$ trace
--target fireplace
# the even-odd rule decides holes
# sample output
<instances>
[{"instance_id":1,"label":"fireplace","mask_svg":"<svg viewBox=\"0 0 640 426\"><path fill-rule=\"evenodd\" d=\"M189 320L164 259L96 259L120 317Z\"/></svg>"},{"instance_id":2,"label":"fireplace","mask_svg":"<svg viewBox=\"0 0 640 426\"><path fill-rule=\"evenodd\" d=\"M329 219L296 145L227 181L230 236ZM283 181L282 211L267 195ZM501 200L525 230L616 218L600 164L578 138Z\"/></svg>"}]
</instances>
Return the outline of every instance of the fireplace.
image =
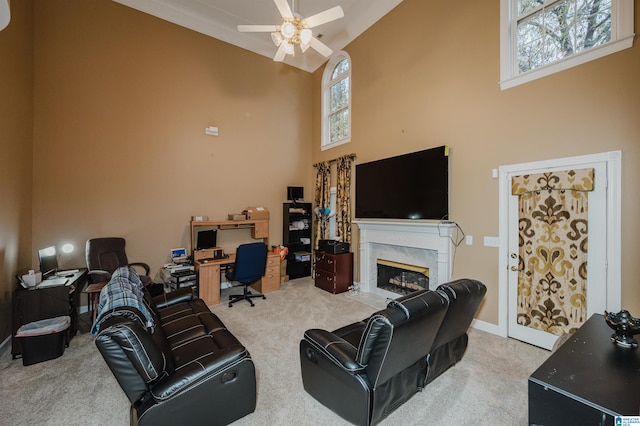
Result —
<instances>
[{"instance_id":1,"label":"fireplace","mask_svg":"<svg viewBox=\"0 0 640 426\"><path fill-rule=\"evenodd\" d=\"M429 268L381 259L377 259L376 263L377 267L377 288L392 292L401 295L405 295L423 289L429 289Z\"/></svg>"},{"instance_id":2,"label":"fireplace","mask_svg":"<svg viewBox=\"0 0 640 426\"><path fill-rule=\"evenodd\" d=\"M378 274L377 263L379 259L410 265L428 270L428 288L433 289L439 285L451 280L453 257L453 242L457 227L454 223L449 222L415 221L392 221L358 220L354 221L360 229L359 254L360 273L358 284L361 291L375 293L386 298L397 298L401 294L378 287Z\"/></svg>"}]
</instances>

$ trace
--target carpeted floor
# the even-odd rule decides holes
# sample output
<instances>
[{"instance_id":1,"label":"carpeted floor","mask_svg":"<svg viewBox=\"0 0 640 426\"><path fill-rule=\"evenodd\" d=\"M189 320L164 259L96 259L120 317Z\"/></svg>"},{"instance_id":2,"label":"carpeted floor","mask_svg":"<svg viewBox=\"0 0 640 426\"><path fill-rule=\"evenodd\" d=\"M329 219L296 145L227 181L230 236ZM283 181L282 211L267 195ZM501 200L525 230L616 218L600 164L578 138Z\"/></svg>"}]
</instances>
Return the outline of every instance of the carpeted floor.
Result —
<instances>
[{"instance_id":1,"label":"carpeted floor","mask_svg":"<svg viewBox=\"0 0 640 426\"><path fill-rule=\"evenodd\" d=\"M298 343L305 330L311 328L334 329L370 315L381 302L365 304L346 294L332 295L314 287L310 278L285 282L278 292L269 293L266 300L257 299L253 308L247 303L240 303L231 308L224 304L213 306L212 310L249 350L256 365L258 388L257 410L234 424L240 425L341 425L346 423L303 391L299 367ZM471 330L469 347L462 361L438 378L388 417L382 424L425 425L460 424L499 425L527 425L527 377L549 356L550 352L510 339L506 339L477 330ZM85 323L61 358L25 367L20 360L11 360L10 348L6 348L0 358L0 425L127 425L129 421L129 403L96 348ZM237 290L223 290L223 296Z\"/></svg>"}]
</instances>

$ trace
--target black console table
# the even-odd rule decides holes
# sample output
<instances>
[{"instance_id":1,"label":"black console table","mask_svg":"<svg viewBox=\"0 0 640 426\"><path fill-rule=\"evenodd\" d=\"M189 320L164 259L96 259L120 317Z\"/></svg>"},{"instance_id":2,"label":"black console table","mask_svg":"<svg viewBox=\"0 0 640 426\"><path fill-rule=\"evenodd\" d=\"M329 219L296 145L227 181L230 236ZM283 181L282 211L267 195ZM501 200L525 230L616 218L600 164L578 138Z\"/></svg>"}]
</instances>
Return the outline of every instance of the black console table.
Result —
<instances>
[{"instance_id":1,"label":"black console table","mask_svg":"<svg viewBox=\"0 0 640 426\"><path fill-rule=\"evenodd\" d=\"M595 314L529 377L528 385L529 405L529 425L613 425L615 416L638 416L640 409L640 356L638 349L620 348L609 340L613 330L607 326L603 315Z\"/></svg>"},{"instance_id":2,"label":"black console table","mask_svg":"<svg viewBox=\"0 0 640 426\"><path fill-rule=\"evenodd\" d=\"M13 293L12 302L12 359L18 358L22 353L19 339L15 336L18 329L23 325L31 322L49 318L68 315L71 319L70 330L70 337L74 336L78 329L78 308L80 300L80 294L87 280L87 269L83 268L69 277L66 285L42 288L26 289L19 285Z\"/></svg>"}]
</instances>

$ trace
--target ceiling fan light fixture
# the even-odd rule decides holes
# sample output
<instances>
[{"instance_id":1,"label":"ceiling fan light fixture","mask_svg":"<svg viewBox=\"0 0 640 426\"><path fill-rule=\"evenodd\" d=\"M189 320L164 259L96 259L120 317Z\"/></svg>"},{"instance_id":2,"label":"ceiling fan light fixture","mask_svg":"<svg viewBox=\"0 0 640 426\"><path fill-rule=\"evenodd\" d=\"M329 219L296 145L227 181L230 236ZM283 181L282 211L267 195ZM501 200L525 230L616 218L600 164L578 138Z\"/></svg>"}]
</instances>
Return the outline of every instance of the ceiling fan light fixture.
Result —
<instances>
[{"instance_id":1,"label":"ceiling fan light fixture","mask_svg":"<svg viewBox=\"0 0 640 426\"><path fill-rule=\"evenodd\" d=\"M289 55L294 56L295 51L294 49L294 45L292 44L287 40L283 40L282 44L284 52Z\"/></svg>"},{"instance_id":2,"label":"ceiling fan light fixture","mask_svg":"<svg viewBox=\"0 0 640 426\"><path fill-rule=\"evenodd\" d=\"M296 35L297 31L296 27L293 23L289 21L285 21L281 26L280 31L283 37L288 40L292 38Z\"/></svg>"},{"instance_id":3,"label":"ceiling fan light fixture","mask_svg":"<svg viewBox=\"0 0 640 426\"><path fill-rule=\"evenodd\" d=\"M238 31L243 32L269 32L273 42L278 48L274 57L274 61L282 62L287 55L294 56L295 50L295 46L298 45L303 53L307 51L310 47L325 57L329 57L333 50L319 40L321 35L315 38L311 29L343 17L344 13L341 7L337 6L311 16L304 18L296 11L297 0L292 0L292 7L289 6L288 0L274 0L275 3L282 17L280 25L238 25Z\"/></svg>"},{"instance_id":4,"label":"ceiling fan light fixture","mask_svg":"<svg viewBox=\"0 0 640 426\"><path fill-rule=\"evenodd\" d=\"M299 37L301 45L309 45L313 36L312 30L308 28L302 28L299 33Z\"/></svg>"},{"instance_id":5,"label":"ceiling fan light fixture","mask_svg":"<svg viewBox=\"0 0 640 426\"><path fill-rule=\"evenodd\" d=\"M272 40L277 47L279 47L283 40L283 38L279 30L279 29L276 31L271 33Z\"/></svg>"}]
</instances>

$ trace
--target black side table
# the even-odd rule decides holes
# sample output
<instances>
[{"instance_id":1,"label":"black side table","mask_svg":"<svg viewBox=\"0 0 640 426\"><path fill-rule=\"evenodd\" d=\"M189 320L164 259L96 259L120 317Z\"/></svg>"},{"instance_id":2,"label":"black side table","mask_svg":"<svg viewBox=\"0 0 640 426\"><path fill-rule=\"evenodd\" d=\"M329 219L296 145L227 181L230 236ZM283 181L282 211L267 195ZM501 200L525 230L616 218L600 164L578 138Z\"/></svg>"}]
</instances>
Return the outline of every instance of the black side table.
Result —
<instances>
[{"instance_id":1,"label":"black side table","mask_svg":"<svg viewBox=\"0 0 640 426\"><path fill-rule=\"evenodd\" d=\"M636 349L622 348L609 341L613 330L607 326L603 314L594 314L579 330L552 355L529 377L528 384L529 406L529 424L550 426L555 425L613 425L615 416L638 416L640 409L640 352Z\"/></svg>"}]
</instances>

